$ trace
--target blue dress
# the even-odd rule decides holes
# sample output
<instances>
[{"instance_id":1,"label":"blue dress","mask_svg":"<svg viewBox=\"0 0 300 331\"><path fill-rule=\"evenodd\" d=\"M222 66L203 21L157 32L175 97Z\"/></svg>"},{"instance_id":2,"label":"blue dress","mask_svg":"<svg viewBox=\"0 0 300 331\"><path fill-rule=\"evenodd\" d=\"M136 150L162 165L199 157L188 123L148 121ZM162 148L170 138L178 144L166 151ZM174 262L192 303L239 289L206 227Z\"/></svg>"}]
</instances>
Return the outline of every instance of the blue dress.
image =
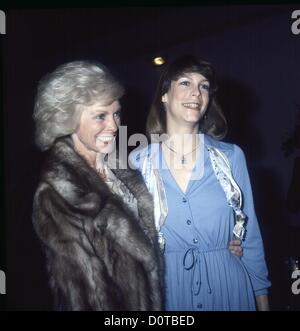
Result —
<instances>
[{"instance_id":1,"label":"blue dress","mask_svg":"<svg viewBox=\"0 0 300 331\"><path fill-rule=\"evenodd\" d=\"M251 187L244 155L241 149L235 145L217 141L205 135L199 135L199 140L203 153L198 158L191 178L185 193L180 189L168 168L162 154L161 146L157 148L160 159L159 172L164 185L167 199L168 213L164 224L161 229L166 241L164 256L165 260L165 309L178 311L187 310L191 311L214 310L255 310L255 295L267 294L267 289L270 285L264 254L263 244L254 208ZM241 258L234 255L228 250L228 243L232 238L232 232L234 225L234 214L232 209L228 204L224 192L213 171L207 149L210 146L218 148L226 154L230 162L233 175L241 190L244 198L243 211L248 217L246 228L246 236L243 242L243 254ZM151 145L141 152L135 160L141 161L146 150L151 153Z\"/></svg>"}]
</instances>

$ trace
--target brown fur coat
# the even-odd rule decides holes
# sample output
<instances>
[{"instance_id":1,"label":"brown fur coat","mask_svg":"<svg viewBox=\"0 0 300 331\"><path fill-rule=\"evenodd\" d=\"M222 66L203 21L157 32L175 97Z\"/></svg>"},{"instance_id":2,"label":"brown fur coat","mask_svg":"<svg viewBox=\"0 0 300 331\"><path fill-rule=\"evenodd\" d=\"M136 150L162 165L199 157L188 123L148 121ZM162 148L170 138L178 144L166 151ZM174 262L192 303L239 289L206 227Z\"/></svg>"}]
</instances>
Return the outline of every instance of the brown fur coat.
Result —
<instances>
[{"instance_id":1,"label":"brown fur coat","mask_svg":"<svg viewBox=\"0 0 300 331\"><path fill-rule=\"evenodd\" d=\"M50 276L50 285L54 293L56 309L75 310L162 310L162 259L159 251L154 224L152 199L148 192L141 176L138 172L129 169L112 171L128 188L138 201L139 219L136 219L119 197L113 194L97 174L74 150L72 140L68 138L59 139L50 152L42 173L42 177L34 198L33 215L33 222L35 230L45 248L47 259L47 266Z\"/></svg>"}]
</instances>

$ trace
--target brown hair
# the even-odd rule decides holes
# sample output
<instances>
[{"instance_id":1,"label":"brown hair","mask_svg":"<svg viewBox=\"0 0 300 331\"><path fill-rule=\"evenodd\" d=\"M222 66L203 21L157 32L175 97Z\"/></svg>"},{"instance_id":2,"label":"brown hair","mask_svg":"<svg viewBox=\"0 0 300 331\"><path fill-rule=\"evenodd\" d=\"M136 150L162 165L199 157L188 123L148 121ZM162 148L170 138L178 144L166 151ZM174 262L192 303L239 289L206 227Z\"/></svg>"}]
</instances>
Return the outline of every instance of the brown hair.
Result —
<instances>
[{"instance_id":1,"label":"brown hair","mask_svg":"<svg viewBox=\"0 0 300 331\"><path fill-rule=\"evenodd\" d=\"M224 138L227 132L227 122L223 113L216 99L216 91L217 89L214 69L210 63L198 59L192 56L183 56L168 65L161 75L153 101L148 116L146 126L146 131L149 138L151 137L151 134L162 134L166 133L166 113L161 99L164 94L167 93L171 86L171 82L176 80L185 73L198 73L204 76L210 82L210 101L205 115L201 120L199 124L199 130L217 139L221 139Z\"/></svg>"}]
</instances>

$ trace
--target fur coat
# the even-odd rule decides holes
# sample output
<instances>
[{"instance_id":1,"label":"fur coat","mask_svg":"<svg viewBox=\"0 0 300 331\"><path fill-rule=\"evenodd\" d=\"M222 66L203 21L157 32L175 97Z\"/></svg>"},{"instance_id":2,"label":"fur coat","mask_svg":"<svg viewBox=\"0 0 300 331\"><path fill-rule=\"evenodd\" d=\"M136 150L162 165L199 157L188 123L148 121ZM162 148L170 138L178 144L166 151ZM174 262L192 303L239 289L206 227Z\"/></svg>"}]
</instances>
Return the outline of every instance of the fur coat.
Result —
<instances>
[{"instance_id":1,"label":"fur coat","mask_svg":"<svg viewBox=\"0 0 300 331\"><path fill-rule=\"evenodd\" d=\"M33 213L33 226L46 251L47 267L50 277L50 285L53 291L56 309L71 310L162 310L162 259L157 242L157 235L154 224L152 199L139 172L129 169L122 169L113 170L114 174L125 184L137 200L138 205L139 219L137 219L119 197L111 192L105 183L89 165L75 152L71 138L67 137L57 141L50 151L43 169L41 179L34 198Z\"/></svg>"}]
</instances>

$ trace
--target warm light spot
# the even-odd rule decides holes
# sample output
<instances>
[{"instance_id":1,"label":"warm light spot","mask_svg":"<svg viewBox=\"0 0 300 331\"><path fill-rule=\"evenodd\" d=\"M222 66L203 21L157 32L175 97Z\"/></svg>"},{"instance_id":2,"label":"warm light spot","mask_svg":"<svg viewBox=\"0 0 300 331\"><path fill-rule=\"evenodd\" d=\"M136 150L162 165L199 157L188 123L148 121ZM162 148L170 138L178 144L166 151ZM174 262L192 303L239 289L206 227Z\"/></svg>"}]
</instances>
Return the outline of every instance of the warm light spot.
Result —
<instances>
[{"instance_id":1,"label":"warm light spot","mask_svg":"<svg viewBox=\"0 0 300 331\"><path fill-rule=\"evenodd\" d=\"M154 65L155 65L159 66L164 64L165 63L165 59L164 61L163 57L155 57L153 60Z\"/></svg>"}]
</instances>

